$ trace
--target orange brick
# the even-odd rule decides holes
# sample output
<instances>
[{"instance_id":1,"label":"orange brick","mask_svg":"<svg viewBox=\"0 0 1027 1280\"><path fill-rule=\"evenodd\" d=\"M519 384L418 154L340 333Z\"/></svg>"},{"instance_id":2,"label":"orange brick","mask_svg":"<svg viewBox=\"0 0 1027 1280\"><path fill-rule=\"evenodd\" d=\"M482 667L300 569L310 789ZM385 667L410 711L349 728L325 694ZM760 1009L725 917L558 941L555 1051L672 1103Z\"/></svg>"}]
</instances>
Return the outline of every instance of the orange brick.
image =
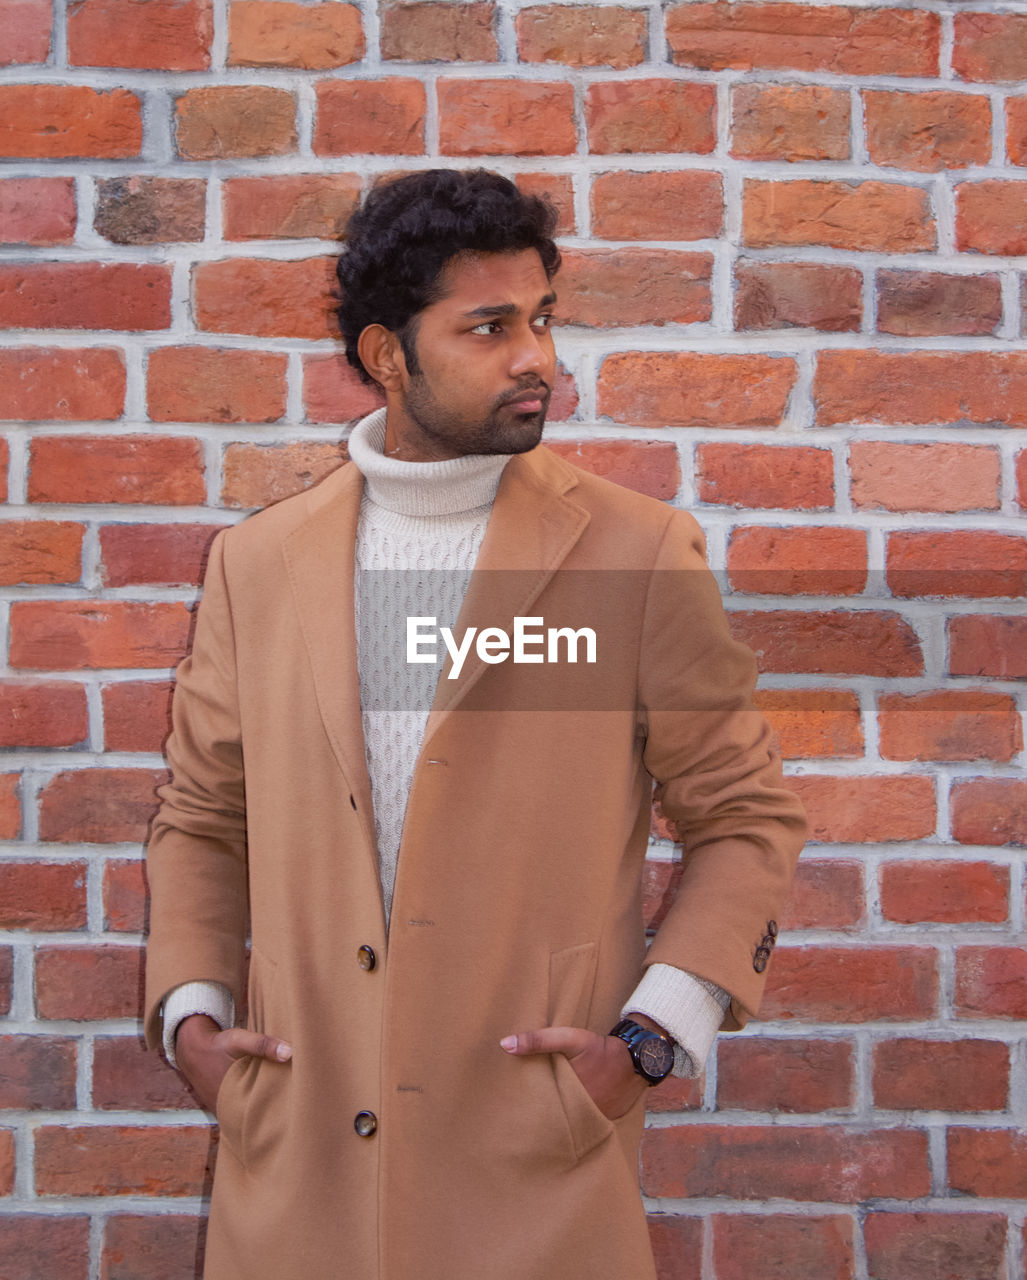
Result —
<instances>
[{"instance_id":1,"label":"orange brick","mask_svg":"<svg viewBox=\"0 0 1027 1280\"><path fill-rule=\"evenodd\" d=\"M206 182L198 179L175 179L133 176L126 178L100 179L97 184L97 209L93 225L99 234L116 244L141 244L202 241L204 235L206 204Z\"/></svg>"},{"instance_id":2,"label":"orange brick","mask_svg":"<svg viewBox=\"0 0 1027 1280\"><path fill-rule=\"evenodd\" d=\"M701 1280L701 1272L703 1245L703 1220L698 1216L678 1216L660 1212L648 1216L649 1240L660 1280Z\"/></svg>"},{"instance_id":3,"label":"orange brick","mask_svg":"<svg viewBox=\"0 0 1027 1280\"><path fill-rule=\"evenodd\" d=\"M71 863L35 862L18 863L5 861L0 864L0 928L33 930L39 932L83 929L86 925L86 864L82 862Z\"/></svg>"},{"instance_id":4,"label":"orange brick","mask_svg":"<svg viewBox=\"0 0 1027 1280\"><path fill-rule=\"evenodd\" d=\"M1001 923L1009 919L1009 869L988 863L969 863L958 861L917 861L887 863L880 869L880 896L882 915L887 920L910 924L925 922L948 923L977 922Z\"/></svg>"},{"instance_id":5,"label":"orange brick","mask_svg":"<svg viewBox=\"0 0 1027 1280\"><path fill-rule=\"evenodd\" d=\"M800 161L813 160L844 160L850 157L850 98L847 91L819 86L759 84L739 84L732 93L732 128L731 155L758 161L771 160Z\"/></svg>"},{"instance_id":6,"label":"orange brick","mask_svg":"<svg viewBox=\"0 0 1027 1280\"><path fill-rule=\"evenodd\" d=\"M1009 182L997 179L958 184L955 189L956 203L956 241L959 251L1004 255L1021 255L1027 253L1027 182Z\"/></svg>"},{"instance_id":7,"label":"orange brick","mask_svg":"<svg viewBox=\"0 0 1027 1280\"><path fill-rule=\"evenodd\" d=\"M303 401L307 421L322 423L341 423L355 420L382 406L384 402L382 395L375 386L364 383L354 369L339 355L306 355L303 360Z\"/></svg>"},{"instance_id":8,"label":"orange brick","mask_svg":"<svg viewBox=\"0 0 1027 1280\"><path fill-rule=\"evenodd\" d=\"M674 497L680 487L681 475L677 447L669 442L641 440L593 440L551 441L547 447L579 468L634 490L665 501Z\"/></svg>"},{"instance_id":9,"label":"orange brick","mask_svg":"<svg viewBox=\"0 0 1027 1280\"><path fill-rule=\"evenodd\" d=\"M145 7L132 0L79 0L68 11L68 62L72 66L124 67L146 70L187 71L204 70L210 66L210 45L214 36L211 0L147 0Z\"/></svg>"},{"instance_id":10,"label":"orange brick","mask_svg":"<svg viewBox=\"0 0 1027 1280\"><path fill-rule=\"evenodd\" d=\"M1016 462L1017 502L1022 509L1027 510L1027 449L1017 453Z\"/></svg>"},{"instance_id":11,"label":"orange brick","mask_svg":"<svg viewBox=\"0 0 1027 1280\"><path fill-rule=\"evenodd\" d=\"M845 690L819 689L764 689L756 691L755 704L767 718L776 734L782 756L787 759L826 757L860 757L864 751L858 697Z\"/></svg>"},{"instance_id":12,"label":"orange brick","mask_svg":"<svg viewBox=\"0 0 1027 1280\"><path fill-rule=\"evenodd\" d=\"M605 66L620 69L636 65L645 59L647 26L645 12L612 5L590 6L541 5L521 10L516 19L517 46L520 61L528 63L561 63L575 67Z\"/></svg>"},{"instance_id":13,"label":"orange brick","mask_svg":"<svg viewBox=\"0 0 1027 1280\"><path fill-rule=\"evenodd\" d=\"M958 1016L972 1018L1023 1019L1027 1012L1027 956L1021 946L965 946L957 948L956 959L954 1006Z\"/></svg>"},{"instance_id":14,"label":"orange brick","mask_svg":"<svg viewBox=\"0 0 1027 1280\"><path fill-rule=\"evenodd\" d=\"M935 249L936 235L928 191L921 188L873 181L860 182L807 179L782 182L747 180L744 189L743 216L743 243L754 247L821 245L840 249L900 252Z\"/></svg>"},{"instance_id":15,"label":"orange brick","mask_svg":"<svg viewBox=\"0 0 1027 1280\"><path fill-rule=\"evenodd\" d=\"M921 10L806 5L791 3L721 3L686 3L673 6L666 16L667 37L674 63L712 70L761 68L827 72L852 76L885 75L931 76L939 74L940 26L938 15Z\"/></svg>"},{"instance_id":16,"label":"orange brick","mask_svg":"<svg viewBox=\"0 0 1027 1280\"><path fill-rule=\"evenodd\" d=\"M105 585L119 587L140 584L178 585L195 585L201 581L210 544L222 525L173 523L169 524L108 524L100 529L100 542L103 580Z\"/></svg>"},{"instance_id":17,"label":"orange brick","mask_svg":"<svg viewBox=\"0 0 1027 1280\"><path fill-rule=\"evenodd\" d=\"M37 1016L42 1019L89 1021L138 1016L141 1002L143 975L143 949L137 946L93 945L53 945L37 947L35 955L35 995Z\"/></svg>"},{"instance_id":18,"label":"orange brick","mask_svg":"<svg viewBox=\"0 0 1027 1280\"><path fill-rule=\"evenodd\" d=\"M862 867L861 863L836 860L821 860L805 855L798 866L788 899L778 922L784 930L817 929L853 930L862 924L866 914Z\"/></svg>"},{"instance_id":19,"label":"orange brick","mask_svg":"<svg viewBox=\"0 0 1027 1280\"><path fill-rule=\"evenodd\" d=\"M733 590L747 593L785 595L849 595L861 593L867 582L867 555L866 534L861 530L830 526L787 528L751 526L735 529L730 538L727 560L729 581Z\"/></svg>"},{"instance_id":20,"label":"orange brick","mask_svg":"<svg viewBox=\"0 0 1027 1280\"><path fill-rule=\"evenodd\" d=\"M144 769L118 769L86 768L58 773L45 785L40 798L40 839L60 843L109 843L136 842L145 839L149 823L157 809L156 787L166 780L166 773ZM118 1016L113 1013L96 1016Z\"/></svg>"},{"instance_id":21,"label":"orange brick","mask_svg":"<svg viewBox=\"0 0 1027 1280\"><path fill-rule=\"evenodd\" d=\"M575 416L578 406L578 395L575 381L558 360L555 378L547 415L550 422L568 421Z\"/></svg>"},{"instance_id":22,"label":"orange brick","mask_svg":"<svg viewBox=\"0 0 1027 1280\"><path fill-rule=\"evenodd\" d=\"M1027 166L1027 97L1009 98L1006 105L1007 116L1006 142L1010 163L1020 166Z\"/></svg>"},{"instance_id":23,"label":"orange brick","mask_svg":"<svg viewBox=\"0 0 1027 1280\"><path fill-rule=\"evenodd\" d=\"M737 1108L767 1112L806 1113L850 1109L854 1101L854 1073L853 1046L848 1041L800 1039L776 1040L764 1037L744 1039L724 1037L719 1042L717 1050L717 1104L719 1110Z\"/></svg>"},{"instance_id":24,"label":"orange brick","mask_svg":"<svg viewBox=\"0 0 1027 1280\"><path fill-rule=\"evenodd\" d=\"M933 948L912 946L811 946L778 948L769 970L769 983L761 1013L762 1018L847 1024L883 1021L905 1021L932 1018L938 1007L937 954Z\"/></svg>"},{"instance_id":25,"label":"orange brick","mask_svg":"<svg viewBox=\"0 0 1027 1280\"><path fill-rule=\"evenodd\" d=\"M574 152L577 140L574 119L574 91L571 83L509 80L465 80L441 79L438 84L440 150L448 156L509 155L568 155Z\"/></svg>"},{"instance_id":26,"label":"orange brick","mask_svg":"<svg viewBox=\"0 0 1027 1280\"><path fill-rule=\"evenodd\" d=\"M869 156L873 163L902 169L927 172L987 164L991 157L991 111L988 97L941 91L912 93L881 90L863 90L863 98Z\"/></svg>"},{"instance_id":27,"label":"orange brick","mask_svg":"<svg viewBox=\"0 0 1027 1280\"><path fill-rule=\"evenodd\" d=\"M737 330L753 329L812 328L827 331L859 331L862 317L862 274L857 269L808 263L770 263L740 260L735 267L736 281L734 312L734 323Z\"/></svg>"},{"instance_id":28,"label":"orange brick","mask_svg":"<svg viewBox=\"0 0 1027 1280\"><path fill-rule=\"evenodd\" d=\"M887 581L892 594L904 597L939 596L987 597L994 596L1022 597L1027 594L1027 538L984 530L962 531L899 531L887 536Z\"/></svg>"},{"instance_id":29,"label":"orange brick","mask_svg":"<svg viewBox=\"0 0 1027 1280\"><path fill-rule=\"evenodd\" d=\"M950 652L949 668L952 675L992 676L1004 679L1027 678L1027 618L1021 617L974 614L950 619L948 628Z\"/></svg>"},{"instance_id":30,"label":"orange brick","mask_svg":"<svg viewBox=\"0 0 1027 1280\"><path fill-rule=\"evenodd\" d=\"M561 319L567 323L601 328L640 325L684 324L708 321L712 314L712 256L671 250L629 249L564 250L559 282Z\"/></svg>"},{"instance_id":31,"label":"orange brick","mask_svg":"<svg viewBox=\"0 0 1027 1280\"><path fill-rule=\"evenodd\" d=\"M337 2L301 4L283 0L234 0L229 9L229 65L248 66L281 66L320 70L338 67L357 61L364 56L365 46L360 13L356 6Z\"/></svg>"},{"instance_id":32,"label":"orange brick","mask_svg":"<svg viewBox=\"0 0 1027 1280\"><path fill-rule=\"evenodd\" d=\"M190 505L204 501L203 457L198 442L189 438L150 436L99 437L91 436L37 437L31 444L28 494L30 502L105 503L109 502Z\"/></svg>"},{"instance_id":33,"label":"orange brick","mask_svg":"<svg viewBox=\"0 0 1027 1280\"><path fill-rule=\"evenodd\" d=\"M103 1280L161 1280L159 1272L153 1273L154 1266L165 1270L167 1275L188 1276L190 1269L195 1271L203 1254L206 1226L206 1217L183 1214L163 1213L111 1214L105 1217L103 1264Z\"/></svg>"},{"instance_id":34,"label":"orange brick","mask_svg":"<svg viewBox=\"0 0 1027 1280\"><path fill-rule=\"evenodd\" d=\"M75 1127L41 1126L35 1133L35 1186L37 1195L74 1196L158 1195L173 1196L200 1196L209 1183L208 1152L211 1144L208 1126L92 1126Z\"/></svg>"},{"instance_id":35,"label":"orange brick","mask_svg":"<svg viewBox=\"0 0 1027 1280\"><path fill-rule=\"evenodd\" d=\"M1019 778L978 778L958 781L954 784L951 797L952 829L954 838L960 843L993 846L1013 845L1020 846L1027 845L1027 782Z\"/></svg>"},{"instance_id":36,"label":"orange brick","mask_svg":"<svg viewBox=\"0 0 1027 1280\"><path fill-rule=\"evenodd\" d=\"M81 745L88 735L88 710L84 686L75 682L51 681L29 681L5 679L0 682L0 746L7 748L62 747Z\"/></svg>"},{"instance_id":37,"label":"orange brick","mask_svg":"<svg viewBox=\"0 0 1027 1280\"><path fill-rule=\"evenodd\" d=\"M162 329L170 326L171 269L160 264L41 262L17 265L0 265L0 328L42 328L140 331Z\"/></svg>"},{"instance_id":38,"label":"orange brick","mask_svg":"<svg viewBox=\"0 0 1027 1280\"><path fill-rule=\"evenodd\" d=\"M609 81L591 85L586 90L585 109L589 151L595 154L640 153L711 153L716 145L716 86L672 80L645 79L634 81ZM582 12L564 8L565 13Z\"/></svg>"},{"instance_id":39,"label":"orange brick","mask_svg":"<svg viewBox=\"0 0 1027 1280\"><path fill-rule=\"evenodd\" d=\"M26 583L75 583L81 579L81 553L85 526L71 522L24 520L0 521L0 585Z\"/></svg>"},{"instance_id":40,"label":"orange brick","mask_svg":"<svg viewBox=\"0 0 1027 1280\"><path fill-rule=\"evenodd\" d=\"M520 191L529 195L536 195L546 200L557 212L556 236L574 235L576 231L576 219L574 205L574 188L572 178L568 175L541 173L519 173L511 176Z\"/></svg>"},{"instance_id":41,"label":"orange brick","mask_svg":"<svg viewBox=\"0 0 1027 1280\"><path fill-rule=\"evenodd\" d=\"M142 859L110 859L105 863L103 881L104 926L108 931L143 932L148 928L148 899L144 863Z\"/></svg>"},{"instance_id":42,"label":"orange brick","mask_svg":"<svg viewBox=\"0 0 1027 1280\"><path fill-rule=\"evenodd\" d=\"M640 426L771 427L781 423L796 374L796 365L792 359L760 355L626 352L608 356L601 366L598 383L599 415Z\"/></svg>"},{"instance_id":43,"label":"orange brick","mask_svg":"<svg viewBox=\"0 0 1027 1280\"><path fill-rule=\"evenodd\" d=\"M268 86L222 86L188 90L177 99L175 106L175 135L177 149L182 158L192 160L209 160L266 156L288 154L296 149L295 100L289 91Z\"/></svg>"},{"instance_id":44,"label":"orange brick","mask_svg":"<svg viewBox=\"0 0 1027 1280\"><path fill-rule=\"evenodd\" d=\"M9 461L9 448L6 439L0 438L0 501L7 502L7 472ZM0 379L2 379L3 364L0 361Z\"/></svg>"},{"instance_id":45,"label":"orange brick","mask_svg":"<svg viewBox=\"0 0 1027 1280\"><path fill-rule=\"evenodd\" d=\"M126 667L159 668L174 666L185 653L190 625L190 615L186 605L176 602L147 603L134 601L55 601L35 600L15 602L11 609L10 665L35 670L114 669Z\"/></svg>"},{"instance_id":46,"label":"orange brick","mask_svg":"<svg viewBox=\"0 0 1027 1280\"><path fill-rule=\"evenodd\" d=\"M702 502L748 508L819 509L832 507L834 501L833 458L829 450L810 448L717 443L700 443L696 452L696 469L699 497Z\"/></svg>"},{"instance_id":47,"label":"orange brick","mask_svg":"<svg viewBox=\"0 0 1027 1280\"><path fill-rule=\"evenodd\" d=\"M595 237L618 240L692 240L716 237L721 233L724 212L723 181L720 174L692 171L667 173L622 171L597 174L593 180L591 192L592 229Z\"/></svg>"},{"instance_id":48,"label":"orange brick","mask_svg":"<svg viewBox=\"0 0 1027 1280\"><path fill-rule=\"evenodd\" d=\"M939 690L913 695L889 694L881 697L879 703L880 748L884 758L904 760L962 760L991 759L1007 762L1023 748L1023 738L1019 714L1014 700L1010 695L970 690Z\"/></svg>"},{"instance_id":49,"label":"orange brick","mask_svg":"<svg viewBox=\"0 0 1027 1280\"><path fill-rule=\"evenodd\" d=\"M5 36L4 48L0 53L0 65L23 65L43 63L47 60L50 49L53 18L51 0L19 0L5 6L4 18Z\"/></svg>"},{"instance_id":50,"label":"orange brick","mask_svg":"<svg viewBox=\"0 0 1027 1280\"><path fill-rule=\"evenodd\" d=\"M127 681L103 686L102 691L104 730L104 748L108 751L131 751L160 752L170 729L171 684L166 681Z\"/></svg>"},{"instance_id":51,"label":"orange brick","mask_svg":"<svg viewBox=\"0 0 1027 1280\"><path fill-rule=\"evenodd\" d=\"M977 82L1016 81L1027 78L1027 15L1011 13L963 12L955 14L954 25L953 69L961 79Z\"/></svg>"},{"instance_id":52,"label":"orange brick","mask_svg":"<svg viewBox=\"0 0 1027 1280\"><path fill-rule=\"evenodd\" d=\"M224 483L221 498L223 505L233 508L256 508L269 505L310 487L338 467L347 458L342 445L325 442L302 441L285 444L263 445L241 443L227 447L224 458Z\"/></svg>"},{"instance_id":53,"label":"orange brick","mask_svg":"<svg viewBox=\"0 0 1027 1280\"><path fill-rule=\"evenodd\" d=\"M787 1276L792 1280L848 1280L855 1272L853 1252L853 1221L847 1215L800 1216L796 1214L718 1215L713 1217L715 1267L719 1280L743 1280L757 1273L774 1272L766 1265L770 1258L781 1277Z\"/></svg>"},{"instance_id":54,"label":"orange brick","mask_svg":"<svg viewBox=\"0 0 1027 1280\"><path fill-rule=\"evenodd\" d=\"M316 155L356 155L360 154L423 155L426 102L424 85L418 80L389 77L381 80L357 81L328 80L316 85L317 105L313 147Z\"/></svg>"},{"instance_id":55,"label":"orange brick","mask_svg":"<svg viewBox=\"0 0 1027 1280\"><path fill-rule=\"evenodd\" d=\"M817 674L859 674L889 676L915 675L923 672L923 659L916 633L898 613L871 610L841 611L778 610L762 612L731 612L729 618L732 634L753 649L762 672Z\"/></svg>"},{"instance_id":56,"label":"orange brick","mask_svg":"<svg viewBox=\"0 0 1027 1280\"><path fill-rule=\"evenodd\" d=\"M1004 1269L1007 1222L1002 1214L925 1212L921 1213L869 1213L863 1227L870 1273L878 1280L905 1280L914 1275L943 1275L947 1273L965 1277L1000 1275ZM931 1041L931 1051L938 1047Z\"/></svg>"},{"instance_id":57,"label":"orange brick","mask_svg":"<svg viewBox=\"0 0 1027 1280\"><path fill-rule=\"evenodd\" d=\"M0 243L46 246L71 243L76 225L75 187L73 178L37 178L25 177L0 179Z\"/></svg>"},{"instance_id":58,"label":"orange brick","mask_svg":"<svg viewBox=\"0 0 1027 1280\"><path fill-rule=\"evenodd\" d=\"M359 202L361 180L357 174L304 174L229 179L223 183L224 235L228 240L319 238L337 240L341 235L347 221Z\"/></svg>"},{"instance_id":59,"label":"orange brick","mask_svg":"<svg viewBox=\"0 0 1027 1280\"><path fill-rule=\"evenodd\" d=\"M287 356L277 353L198 347L164 347L150 353L147 371L147 410L151 420L162 422L181 421L229 422L272 422L282 417L285 411Z\"/></svg>"},{"instance_id":60,"label":"orange brick","mask_svg":"<svg viewBox=\"0 0 1027 1280\"><path fill-rule=\"evenodd\" d=\"M387 6L381 16L381 55L388 60L455 62L495 62L498 57L498 47L494 29L495 5L487 2L450 3L429 0Z\"/></svg>"},{"instance_id":61,"label":"orange brick","mask_svg":"<svg viewBox=\"0 0 1027 1280\"><path fill-rule=\"evenodd\" d=\"M15 1213L0 1218L0 1254L14 1270L10 1273L15 1277L38 1275L60 1276L64 1280L88 1280L90 1219L85 1215Z\"/></svg>"},{"instance_id":62,"label":"orange brick","mask_svg":"<svg viewBox=\"0 0 1027 1280\"><path fill-rule=\"evenodd\" d=\"M954 1042L907 1038L879 1042L873 1049L873 1089L876 1106L902 1110L977 1111L1006 1109L1009 1088L1009 1047L999 1042L975 1039ZM951 1253L946 1255L951 1266Z\"/></svg>"},{"instance_id":63,"label":"orange brick","mask_svg":"<svg viewBox=\"0 0 1027 1280\"><path fill-rule=\"evenodd\" d=\"M96 421L117 419L123 411L126 380L124 361L121 352L102 348L84 349L19 347L0 351L0 392L6 413L16 420L41 421Z\"/></svg>"},{"instance_id":64,"label":"orange brick","mask_svg":"<svg viewBox=\"0 0 1027 1280\"><path fill-rule=\"evenodd\" d=\"M193 275L197 327L220 333L237 333L268 337L319 339L339 336L333 315L336 304L332 291L335 286L334 260L328 256L285 261L236 258L196 265Z\"/></svg>"},{"instance_id":65,"label":"orange brick","mask_svg":"<svg viewBox=\"0 0 1027 1280\"><path fill-rule=\"evenodd\" d=\"M121 1035L97 1037L94 1043L92 1079L92 1103L97 1110L126 1110L159 1111L196 1108L199 1104L183 1078L147 1049L141 1037Z\"/></svg>"},{"instance_id":66,"label":"orange brick","mask_svg":"<svg viewBox=\"0 0 1027 1280\"><path fill-rule=\"evenodd\" d=\"M936 828L935 792L932 778L920 775L852 776L802 775L788 778L789 788L797 793L805 805L810 824L810 839L817 842L861 843L920 839L933 834Z\"/></svg>"},{"instance_id":67,"label":"orange brick","mask_svg":"<svg viewBox=\"0 0 1027 1280\"><path fill-rule=\"evenodd\" d=\"M972 1129L959 1126L949 1129L947 1136L948 1183L951 1191L975 1196L1021 1198L1027 1193L1027 1135L1015 1129Z\"/></svg>"},{"instance_id":68,"label":"orange brick","mask_svg":"<svg viewBox=\"0 0 1027 1280\"><path fill-rule=\"evenodd\" d=\"M138 156L142 141L141 102L135 94L123 89L97 90L81 85L39 84L0 84L0 156L23 158L124 158Z\"/></svg>"},{"instance_id":69,"label":"orange brick","mask_svg":"<svg viewBox=\"0 0 1027 1280\"><path fill-rule=\"evenodd\" d=\"M899 270L878 272L878 331L904 336L963 335L993 335L1002 319L1001 285L998 275L969 275Z\"/></svg>"},{"instance_id":70,"label":"orange brick","mask_svg":"<svg viewBox=\"0 0 1027 1280\"><path fill-rule=\"evenodd\" d=\"M0 839L18 839L21 827L21 814L19 790L20 774L14 773L0 774ZM0 948L0 1013L7 1013L10 1004L11 958L9 949Z\"/></svg>"},{"instance_id":71,"label":"orange brick","mask_svg":"<svg viewBox=\"0 0 1027 1280\"><path fill-rule=\"evenodd\" d=\"M76 1042L71 1037L32 1035L0 1036L0 1055L4 1063L3 1077L0 1081L0 1107L7 1109L30 1110L73 1110L76 1105ZM4 1252L5 1266L11 1267L11 1255ZM0 1234L0 1249L4 1239Z\"/></svg>"}]
</instances>

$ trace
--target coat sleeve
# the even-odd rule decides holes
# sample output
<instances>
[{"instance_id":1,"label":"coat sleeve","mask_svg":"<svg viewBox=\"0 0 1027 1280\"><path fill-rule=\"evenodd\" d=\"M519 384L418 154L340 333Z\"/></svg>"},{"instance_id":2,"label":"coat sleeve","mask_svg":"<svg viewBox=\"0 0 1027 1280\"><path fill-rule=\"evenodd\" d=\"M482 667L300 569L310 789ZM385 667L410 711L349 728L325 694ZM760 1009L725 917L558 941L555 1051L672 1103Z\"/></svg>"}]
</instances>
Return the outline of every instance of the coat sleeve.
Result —
<instances>
[{"instance_id":1,"label":"coat sleeve","mask_svg":"<svg viewBox=\"0 0 1027 1280\"><path fill-rule=\"evenodd\" d=\"M676 510L668 524L649 583L643 623L639 676L645 766L656 781L656 801L681 838L684 869L678 892L650 948L646 964L665 963L714 982L732 995L723 1029L737 1029L758 1009L767 974L758 951L780 913L807 830L801 803L783 786L780 761L770 728L751 701L757 672L753 654L730 636L716 581L705 564L703 536L692 517Z\"/></svg>"},{"instance_id":2,"label":"coat sleeve","mask_svg":"<svg viewBox=\"0 0 1027 1280\"><path fill-rule=\"evenodd\" d=\"M150 919L146 971L145 1024L147 1043L155 1048L161 1041L160 1008L164 996L179 984L196 980L220 981L231 993L238 1007L241 1002L248 917L245 794L233 624L225 570L226 533L220 533L212 545L191 654L179 665L172 713L173 729L166 748L172 779L158 791L162 800L147 847L147 875L150 893Z\"/></svg>"}]
</instances>

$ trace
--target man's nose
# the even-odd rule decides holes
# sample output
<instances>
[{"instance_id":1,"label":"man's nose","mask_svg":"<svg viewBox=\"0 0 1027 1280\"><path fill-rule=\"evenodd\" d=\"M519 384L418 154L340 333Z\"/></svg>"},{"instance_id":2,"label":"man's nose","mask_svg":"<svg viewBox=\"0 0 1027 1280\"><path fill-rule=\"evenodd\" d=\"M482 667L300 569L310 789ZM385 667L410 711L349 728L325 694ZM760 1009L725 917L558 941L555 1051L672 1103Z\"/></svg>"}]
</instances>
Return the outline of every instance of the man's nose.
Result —
<instances>
[{"instance_id":1,"label":"man's nose","mask_svg":"<svg viewBox=\"0 0 1027 1280\"><path fill-rule=\"evenodd\" d=\"M518 340L512 347L509 372L513 376L521 376L528 373L544 374L552 358L546 336L538 334L535 330L529 327L524 333L518 336Z\"/></svg>"}]
</instances>

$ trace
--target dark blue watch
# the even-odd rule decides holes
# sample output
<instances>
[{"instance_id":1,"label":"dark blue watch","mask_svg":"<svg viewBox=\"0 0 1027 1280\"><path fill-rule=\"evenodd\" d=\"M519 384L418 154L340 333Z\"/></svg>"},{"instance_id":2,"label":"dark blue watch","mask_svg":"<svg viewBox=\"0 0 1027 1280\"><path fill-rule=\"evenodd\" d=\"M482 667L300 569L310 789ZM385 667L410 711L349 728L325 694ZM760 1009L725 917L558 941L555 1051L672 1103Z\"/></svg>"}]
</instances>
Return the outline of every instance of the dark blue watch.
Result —
<instances>
[{"instance_id":1,"label":"dark blue watch","mask_svg":"<svg viewBox=\"0 0 1027 1280\"><path fill-rule=\"evenodd\" d=\"M652 1086L661 1083L672 1070L675 1056L673 1043L666 1037L629 1019L623 1019L611 1030L610 1035L620 1038L628 1045L635 1070Z\"/></svg>"}]
</instances>

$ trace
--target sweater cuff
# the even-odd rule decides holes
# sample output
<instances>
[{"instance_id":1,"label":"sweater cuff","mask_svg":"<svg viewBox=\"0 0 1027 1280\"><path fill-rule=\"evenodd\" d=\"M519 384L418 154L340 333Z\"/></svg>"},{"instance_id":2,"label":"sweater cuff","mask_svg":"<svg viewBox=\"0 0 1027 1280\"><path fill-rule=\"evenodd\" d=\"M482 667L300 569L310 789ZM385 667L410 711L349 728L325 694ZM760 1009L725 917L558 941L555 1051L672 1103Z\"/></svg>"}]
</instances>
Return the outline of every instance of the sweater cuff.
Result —
<instances>
[{"instance_id":1,"label":"sweater cuff","mask_svg":"<svg viewBox=\"0 0 1027 1280\"><path fill-rule=\"evenodd\" d=\"M631 1013L641 1013L665 1029L675 1042L674 1076L688 1078L701 1076L708 1054L723 1020L724 1011L730 1002L730 995L714 983L669 965L656 963L650 966L621 1011L621 1017L629 1017Z\"/></svg>"},{"instance_id":2,"label":"sweater cuff","mask_svg":"<svg viewBox=\"0 0 1027 1280\"><path fill-rule=\"evenodd\" d=\"M176 1033L179 1025L186 1017L196 1014L205 1014L216 1022L222 1030L232 1027L235 1021L234 1001L229 989L219 983L211 981L191 981L175 987L164 1000L162 1006L162 1039L165 1056L170 1065L177 1068L174 1050Z\"/></svg>"}]
</instances>

